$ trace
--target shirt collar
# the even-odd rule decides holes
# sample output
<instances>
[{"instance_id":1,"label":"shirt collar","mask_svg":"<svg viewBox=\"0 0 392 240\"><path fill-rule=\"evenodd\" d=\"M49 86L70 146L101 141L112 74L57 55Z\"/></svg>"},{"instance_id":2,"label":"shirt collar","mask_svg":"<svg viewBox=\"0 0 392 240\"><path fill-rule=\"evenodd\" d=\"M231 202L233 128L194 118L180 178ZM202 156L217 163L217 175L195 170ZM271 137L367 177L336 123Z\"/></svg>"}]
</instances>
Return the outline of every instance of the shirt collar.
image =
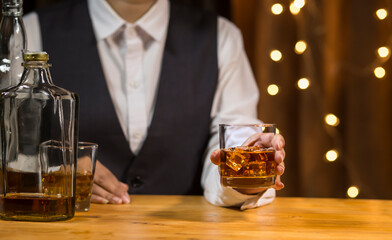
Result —
<instances>
[{"instance_id":1,"label":"shirt collar","mask_svg":"<svg viewBox=\"0 0 392 240\"><path fill-rule=\"evenodd\" d=\"M89 12L97 40L101 40L106 38L114 34L126 24L140 27L144 31L149 35L155 40L158 41L162 40L166 31L168 27L169 17L169 5L168 0L159 0L139 19L133 24L129 24L116 13L105 0L88 0Z\"/></svg>"}]
</instances>

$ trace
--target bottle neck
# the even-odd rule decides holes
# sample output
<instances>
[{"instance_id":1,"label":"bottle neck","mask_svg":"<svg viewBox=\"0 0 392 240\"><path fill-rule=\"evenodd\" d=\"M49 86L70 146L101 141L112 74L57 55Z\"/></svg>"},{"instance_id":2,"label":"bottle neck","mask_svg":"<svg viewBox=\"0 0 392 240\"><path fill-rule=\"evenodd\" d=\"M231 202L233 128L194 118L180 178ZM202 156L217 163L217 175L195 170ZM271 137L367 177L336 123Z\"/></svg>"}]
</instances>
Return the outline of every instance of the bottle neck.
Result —
<instances>
[{"instance_id":1,"label":"bottle neck","mask_svg":"<svg viewBox=\"0 0 392 240\"><path fill-rule=\"evenodd\" d=\"M3 16L7 16L18 17L23 15L23 1L21 0L3 0L2 3L3 3L2 8L2 14Z\"/></svg>"},{"instance_id":2,"label":"bottle neck","mask_svg":"<svg viewBox=\"0 0 392 240\"><path fill-rule=\"evenodd\" d=\"M36 85L43 84L53 84L49 70L50 64L49 64L45 61L28 61L23 64L24 66L24 71L22 77L22 84Z\"/></svg>"}]
</instances>

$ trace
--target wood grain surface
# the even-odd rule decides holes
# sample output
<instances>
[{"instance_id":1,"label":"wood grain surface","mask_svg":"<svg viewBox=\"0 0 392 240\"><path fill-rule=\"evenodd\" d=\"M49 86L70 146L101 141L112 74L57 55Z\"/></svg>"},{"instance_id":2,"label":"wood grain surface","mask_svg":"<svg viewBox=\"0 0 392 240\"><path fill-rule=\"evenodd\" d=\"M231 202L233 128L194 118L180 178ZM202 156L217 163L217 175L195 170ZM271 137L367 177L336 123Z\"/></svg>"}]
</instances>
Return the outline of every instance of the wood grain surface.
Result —
<instances>
[{"instance_id":1,"label":"wood grain surface","mask_svg":"<svg viewBox=\"0 0 392 240\"><path fill-rule=\"evenodd\" d=\"M90 211L86 213L77 213L73 219L67 221L46 223L32 222L0 221L0 240L20 240L35 239L39 240L68 239L72 240L85 239L105 239L109 240L118 239L356 239L392 239L392 200L313 199L309 198L277 198L272 204L255 209L241 211L235 208L223 208L210 205L202 196L158 196L136 195L131 197L131 203L127 205L104 205L92 204Z\"/></svg>"}]
</instances>

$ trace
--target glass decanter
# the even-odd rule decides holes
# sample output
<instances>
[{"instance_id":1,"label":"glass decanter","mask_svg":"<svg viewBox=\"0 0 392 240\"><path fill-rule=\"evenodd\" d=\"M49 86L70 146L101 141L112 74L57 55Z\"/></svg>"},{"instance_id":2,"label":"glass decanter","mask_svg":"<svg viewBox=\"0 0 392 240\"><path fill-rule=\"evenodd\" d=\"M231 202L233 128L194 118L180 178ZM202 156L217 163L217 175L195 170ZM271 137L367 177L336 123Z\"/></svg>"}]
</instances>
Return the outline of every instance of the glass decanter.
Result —
<instances>
[{"instance_id":1,"label":"glass decanter","mask_svg":"<svg viewBox=\"0 0 392 240\"><path fill-rule=\"evenodd\" d=\"M49 72L48 54L44 52L26 52L24 56L24 71L20 83L15 87L3 90L0 97L1 123L1 153L0 176L0 218L8 220L53 221L69 219L74 216L75 208L76 161L77 151L78 117L78 108L79 100L76 94L54 85Z\"/></svg>"}]
</instances>

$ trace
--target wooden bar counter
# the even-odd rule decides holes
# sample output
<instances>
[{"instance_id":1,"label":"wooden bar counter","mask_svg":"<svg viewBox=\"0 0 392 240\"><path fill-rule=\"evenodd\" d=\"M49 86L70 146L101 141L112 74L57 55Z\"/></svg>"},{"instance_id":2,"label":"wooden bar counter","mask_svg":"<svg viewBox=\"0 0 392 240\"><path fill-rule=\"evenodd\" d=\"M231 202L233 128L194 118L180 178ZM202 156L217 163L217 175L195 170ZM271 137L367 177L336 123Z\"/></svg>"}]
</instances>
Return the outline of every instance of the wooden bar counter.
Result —
<instances>
[{"instance_id":1,"label":"wooden bar counter","mask_svg":"<svg viewBox=\"0 0 392 240\"><path fill-rule=\"evenodd\" d=\"M323 199L307 198L276 198L272 204L260 208L243 211L233 208L226 208L211 206L202 196L170 196L132 195L130 205L106 205L92 204L90 211L86 213L77 212L74 218L68 221L44 223L36 222L26 222L0 221L0 240L26 240L35 239L39 240L68 239L72 240L87 239L95 240L102 239L112 240L119 239L356 239L392 239L392 200Z\"/></svg>"}]
</instances>

